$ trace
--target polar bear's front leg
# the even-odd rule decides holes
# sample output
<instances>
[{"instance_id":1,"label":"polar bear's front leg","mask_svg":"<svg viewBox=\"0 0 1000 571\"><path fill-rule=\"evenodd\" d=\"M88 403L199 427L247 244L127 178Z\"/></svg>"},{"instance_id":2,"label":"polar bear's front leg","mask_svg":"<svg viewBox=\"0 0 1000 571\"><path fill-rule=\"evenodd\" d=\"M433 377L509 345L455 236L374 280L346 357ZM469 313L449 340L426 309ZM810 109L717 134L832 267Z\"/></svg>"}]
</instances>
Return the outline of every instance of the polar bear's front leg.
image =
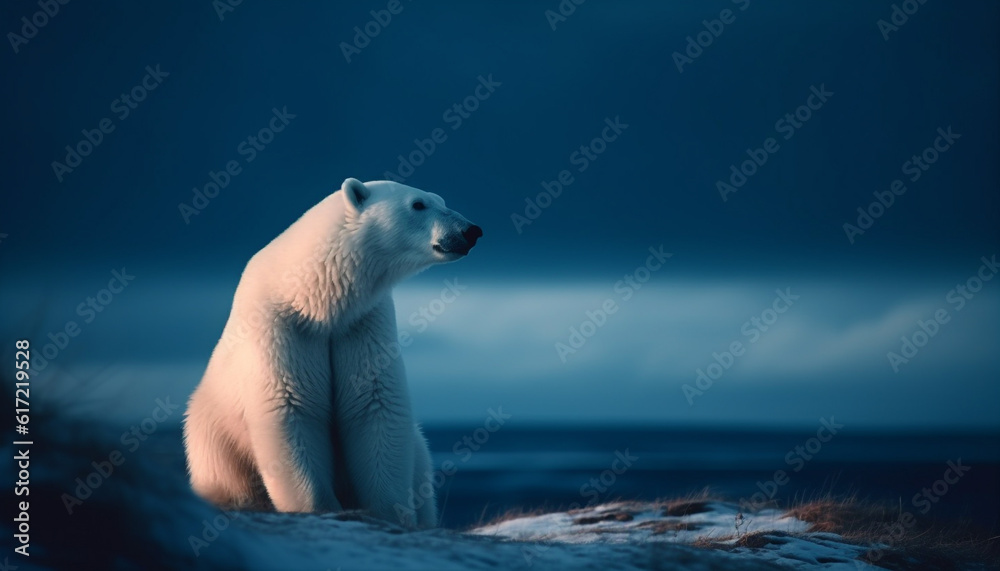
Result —
<instances>
[{"instance_id":1,"label":"polar bear's front leg","mask_svg":"<svg viewBox=\"0 0 1000 571\"><path fill-rule=\"evenodd\" d=\"M375 517L407 527L416 527L418 523L411 491L413 486L415 461L412 426L408 414L404 419L392 414L371 414L364 423L352 422L345 425L346 438L342 442L346 471L352 484L359 506Z\"/></svg>"},{"instance_id":2,"label":"polar bear's front leg","mask_svg":"<svg viewBox=\"0 0 1000 571\"><path fill-rule=\"evenodd\" d=\"M264 399L259 394L248 399L246 420L255 462L272 503L279 512L309 512L342 511L334 492L333 448L330 439L330 425L332 412L328 344L323 340L313 339L305 334L284 330L276 332L276 337L286 336L278 341L264 346L262 363L258 370L262 378L254 385L266 394Z\"/></svg>"},{"instance_id":3,"label":"polar bear's front leg","mask_svg":"<svg viewBox=\"0 0 1000 571\"><path fill-rule=\"evenodd\" d=\"M416 527L418 521L413 493L415 462L414 426L395 322L395 314L391 298L387 296L349 331L331 340L331 357L334 378L336 414L344 466L359 506L376 517L408 527Z\"/></svg>"},{"instance_id":4,"label":"polar bear's front leg","mask_svg":"<svg viewBox=\"0 0 1000 571\"><path fill-rule=\"evenodd\" d=\"M419 427L414 426L415 464L413 490L415 498L417 526L421 528L432 528L438 525L438 512L436 504L436 492L432 462L428 444Z\"/></svg>"},{"instance_id":5,"label":"polar bear's front leg","mask_svg":"<svg viewBox=\"0 0 1000 571\"><path fill-rule=\"evenodd\" d=\"M284 403L275 403L275 408L257 414L250 428L250 436L260 474L268 494L276 510L283 512L311 512L342 511L341 506L333 492L332 455L330 449L328 422L308 416L301 410Z\"/></svg>"}]
</instances>

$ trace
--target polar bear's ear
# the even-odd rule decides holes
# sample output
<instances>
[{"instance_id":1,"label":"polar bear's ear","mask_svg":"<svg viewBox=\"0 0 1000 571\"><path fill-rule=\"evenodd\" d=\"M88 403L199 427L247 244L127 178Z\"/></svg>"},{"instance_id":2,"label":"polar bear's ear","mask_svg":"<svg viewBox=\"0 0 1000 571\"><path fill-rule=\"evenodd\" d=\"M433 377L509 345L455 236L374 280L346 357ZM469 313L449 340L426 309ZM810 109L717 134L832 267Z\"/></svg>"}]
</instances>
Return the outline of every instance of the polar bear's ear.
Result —
<instances>
[{"instance_id":1,"label":"polar bear's ear","mask_svg":"<svg viewBox=\"0 0 1000 571\"><path fill-rule=\"evenodd\" d=\"M370 198L371 192L363 183L356 179L352 178L348 178L344 182L341 189L344 193L347 206L356 211L360 211L363 207L364 203Z\"/></svg>"}]
</instances>

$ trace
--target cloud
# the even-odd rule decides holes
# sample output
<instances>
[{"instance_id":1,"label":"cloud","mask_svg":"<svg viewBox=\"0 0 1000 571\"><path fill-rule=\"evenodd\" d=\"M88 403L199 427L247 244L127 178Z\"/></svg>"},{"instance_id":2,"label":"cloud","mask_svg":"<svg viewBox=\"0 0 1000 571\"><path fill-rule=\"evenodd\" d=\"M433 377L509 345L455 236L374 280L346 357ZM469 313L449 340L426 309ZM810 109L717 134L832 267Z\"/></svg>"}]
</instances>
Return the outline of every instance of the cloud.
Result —
<instances>
[{"instance_id":1,"label":"cloud","mask_svg":"<svg viewBox=\"0 0 1000 571\"><path fill-rule=\"evenodd\" d=\"M917 321L930 319L938 308L946 307L943 294L913 290L900 301L899 291L889 293L861 282L833 288L820 281L791 288L801 298L762 332L749 320L760 319L776 297L774 285L756 282L721 284L682 283L645 288L624 302L607 286L546 284L529 287L471 289L422 334L418 334L408 358L427 366L444 361L449 363L446 376L505 378L506 382L578 375L587 368L616 372L624 378L657 381L693 378L696 370L713 362L713 355L727 351L733 342L741 342L747 351L735 360L731 375L767 383L779 378L830 378L891 372L885 353L899 350L900 337L917 329ZM997 361L980 340L991 335L1000 297L985 291L941 330L929 345L919 368L956 367L965 371L996 367ZM608 298L615 299L619 309L563 364L555 348L557 342L568 343L571 328L577 328ZM434 292L415 287L402 289L396 299L402 328L406 328L405 314ZM744 334L744 324L759 331L759 338Z\"/></svg>"},{"instance_id":2,"label":"cloud","mask_svg":"<svg viewBox=\"0 0 1000 571\"><path fill-rule=\"evenodd\" d=\"M458 282L467 288L451 303L442 302L443 281L417 281L398 287L395 297L400 330L408 332L414 341L403 350L411 391L422 419L429 422L475 417L480 408L505 403L533 419L584 422L599 420L782 422L828 412L824 405L856 413L858 422L958 422L974 408L978 418L989 419L991 413L983 404L1000 369L994 345L1000 295L986 288L969 301L898 374L892 371L885 353L899 350L901 335L908 335L947 303L936 284L813 280L796 284L758 278L750 280L668 279L641 288L628 300L614 291L613 282L496 282L480 277ZM128 291L58 357L57 367L78 378L96 370L108 387L131 382L128 400L139 404L166 393L182 401L198 381L228 313L233 284L225 282L198 284L150 276L147 285ZM688 406L680 389L738 340L746 349L694 410ZM69 319L84 290L54 292L47 318L38 324L39 340ZM801 297L753 342L741 330L752 317L762 318L783 288ZM617 307L563 363L555 344L569 342L571 328L579 329L610 298ZM0 309L16 324L29 323L29 311L39 302L24 288L17 290L19 304L6 303Z\"/></svg>"}]
</instances>

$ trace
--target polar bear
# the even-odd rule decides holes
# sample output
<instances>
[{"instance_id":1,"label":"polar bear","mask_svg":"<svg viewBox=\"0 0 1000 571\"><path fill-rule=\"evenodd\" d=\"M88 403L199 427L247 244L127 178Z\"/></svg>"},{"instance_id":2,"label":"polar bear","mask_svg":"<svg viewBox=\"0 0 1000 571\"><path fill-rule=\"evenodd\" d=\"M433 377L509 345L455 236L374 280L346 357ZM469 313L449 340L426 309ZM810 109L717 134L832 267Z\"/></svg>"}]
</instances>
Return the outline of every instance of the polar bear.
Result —
<instances>
[{"instance_id":1,"label":"polar bear","mask_svg":"<svg viewBox=\"0 0 1000 571\"><path fill-rule=\"evenodd\" d=\"M339 190L326 197L249 260L236 290L231 312L202 380L191 397L185 414L184 441L192 488L204 499L228 508L273 509L284 512L317 512L356 509L411 527L434 527L437 523L429 449L413 419L399 347L391 289L394 284L430 266L463 258L482 235L482 229L448 207L440 196L390 181L361 182L349 177Z\"/></svg>"}]
</instances>

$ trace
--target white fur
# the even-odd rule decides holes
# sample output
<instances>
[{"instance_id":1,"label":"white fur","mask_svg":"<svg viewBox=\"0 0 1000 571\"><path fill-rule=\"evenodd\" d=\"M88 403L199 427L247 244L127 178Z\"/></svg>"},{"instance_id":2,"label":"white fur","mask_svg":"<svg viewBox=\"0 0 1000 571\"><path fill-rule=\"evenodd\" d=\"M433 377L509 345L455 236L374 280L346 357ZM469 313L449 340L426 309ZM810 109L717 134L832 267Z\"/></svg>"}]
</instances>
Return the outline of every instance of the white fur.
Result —
<instances>
[{"instance_id":1,"label":"white fur","mask_svg":"<svg viewBox=\"0 0 1000 571\"><path fill-rule=\"evenodd\" d=\"M363 183L349 178L341 189L318 203L250 260L237 287L230 316L202 380L190 400L183 429L192 488L205 499L230 508L272 508L287 512L313 512L360 508L377 517L411 526L429 527L437 524L437 512L432 492L430 455L423 437L413 421L403 362L399 356L391 286L431 265L461 258L471 245L461 234L471 223L446 207L439 196L389 181ZM418 211L412 205L419 200L427 207Z\"/></svg>"}]
</instances>

